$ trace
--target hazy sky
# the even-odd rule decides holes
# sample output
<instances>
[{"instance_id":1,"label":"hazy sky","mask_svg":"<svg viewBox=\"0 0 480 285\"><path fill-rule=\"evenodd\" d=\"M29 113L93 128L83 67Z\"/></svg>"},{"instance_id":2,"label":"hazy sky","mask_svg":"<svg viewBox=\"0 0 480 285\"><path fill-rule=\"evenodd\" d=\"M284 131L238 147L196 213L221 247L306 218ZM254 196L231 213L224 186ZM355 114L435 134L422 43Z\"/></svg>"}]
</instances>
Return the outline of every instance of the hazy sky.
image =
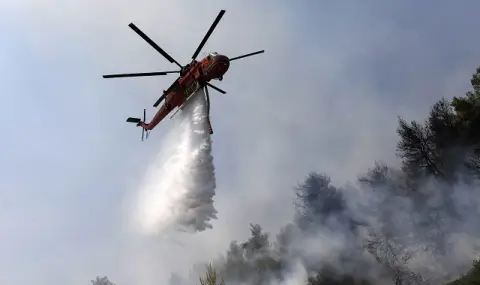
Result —
<instances>
[{"instance_id":1,"label":"hazy sky","mask_svg":"<svg viewBox=\"0 0 480 285\"><path fill-rule=\"evenodd\" d=\"M414 119L423 117L432 103L444 96L460 95L469 90L469 78L480 63L478 28L479 1L397 1L396 5L381 1L263 1L226 1L94 0L17 0L0 4L1 124L0 157L0 283L7 285L40 284L86 284L97 275L107 275L119 285L150 285L157 278L167 278L171 270L188 270L193 262L207 260L224 251L231 240L246 238L249 222L257 222L273 233L290 218L292 188L310 171L328 172L339 183L354 179L377 159L394 162L397 116ZM158 126L145 143L141 143L139 130L124 122L127 116L139 116L146 106L150 119L154 111L152 104L176 76L108 80L100 78L102 74L177 69L126 26L132 21L178 61L186 64L221 8L227 12L202 51L216 51L231 57L265 48L265 54L232 63L223 81L213 83L228 92L226 96L212 91L213 146L217 180L216 206L220 220L214 222L214 229L173 243L169 240L132 240L124 225L128 195L133 192L169 127L168 120Z\"/></svg>"}]
</instances>

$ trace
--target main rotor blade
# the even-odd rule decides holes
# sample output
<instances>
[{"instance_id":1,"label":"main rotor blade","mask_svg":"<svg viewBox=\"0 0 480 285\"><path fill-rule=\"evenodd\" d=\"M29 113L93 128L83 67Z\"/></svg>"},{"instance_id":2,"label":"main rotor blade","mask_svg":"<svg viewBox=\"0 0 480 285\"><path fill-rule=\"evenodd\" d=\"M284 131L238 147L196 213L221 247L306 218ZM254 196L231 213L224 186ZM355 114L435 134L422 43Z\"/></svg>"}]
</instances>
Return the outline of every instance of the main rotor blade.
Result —
<instances>
[{"instance_id":1,"label":"main rotor blade","mask_svg":"<svg viewBox=\"0 0 480 285\"><path fill-rule=\"evenodd\" d=\"M111 78L130 77L136 77L151 76L166 75L170 73L179 73L179 71L167 71L163 72L158 72L140 73L136 73L118 74L113 74L103 75L103 78Z\"/></svg>"},{"instance_id":2,"label":"main rotor blade","mask_svg":"<svg viewBox=\"0 0 480 285\"><path fill-rule=\"evenodd\" d=\"M262 51L259 51L243 55L228 59L230 60L228 61L231 61L243 58L250 56L256 55L257 54L264 53L264 50L260 50Z\"/></svg>"},{"instance_id":3,"label":"main rotor blade","mask_svg":"<svg viewBox=\"0 0 480 285\"><path fill-rule=\"evenodd\" d=\"M131 22L128 26L133 30L148 43L156 50L161 54L168 60L172 63L176 63L181 69L183 67L174 59L167 53L162 49L152 40L137 27L132 23Z\"/></svg>"},{"instance_id":4,"label":"main rotor blade","mask_svg":"<svg viewBox=\"0 0 480 285\"><path fill-rule=\"evenodd\" d=\"M207 82L206 84L210 87L223 94L226 94L226 92L215 86L214 86L211 84Z\"/></svg>"},{"instance_id":5,"label":"main rotor blade","mask_svg":"<svg viewBox=\"0 0 480 285\"><path fill-rule=\"evenodd\" d=\"M198 55L208 39L219 22L223 16L225 12L225 10L221 10L217 16L213 23L207 32L202 41L195 52L194 53L192 57L192 60L195 60Z\"/></svg>"}]
</instances>

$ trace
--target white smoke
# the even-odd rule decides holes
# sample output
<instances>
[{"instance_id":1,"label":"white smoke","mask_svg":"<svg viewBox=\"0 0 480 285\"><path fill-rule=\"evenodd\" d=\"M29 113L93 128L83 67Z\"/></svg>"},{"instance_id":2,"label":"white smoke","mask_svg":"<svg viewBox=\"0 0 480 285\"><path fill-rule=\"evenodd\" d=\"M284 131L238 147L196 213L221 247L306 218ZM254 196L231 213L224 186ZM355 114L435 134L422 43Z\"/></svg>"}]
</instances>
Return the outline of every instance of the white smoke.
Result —
<instances>
[{"instance_id":1,"label":"white smoke","mask_svg":"<svg viewBox=\"0 0 480 285\"><path fill-rule=\"evenodd\" d=\"M192 232L203 231L208 228L213 228L209 221L216 218L216 211L213 205L216 184L212 153L212 144L210 135L208 131L208 121L205 94L201 89L186 103L185 108L176 115L175 125L171 132L164 138L159 153L154 161L149 167L142 183L138 189L138 203L135 211L136 219L141 231L146 234L155 234L170 229Z\"/></svg>"}]
</instances>

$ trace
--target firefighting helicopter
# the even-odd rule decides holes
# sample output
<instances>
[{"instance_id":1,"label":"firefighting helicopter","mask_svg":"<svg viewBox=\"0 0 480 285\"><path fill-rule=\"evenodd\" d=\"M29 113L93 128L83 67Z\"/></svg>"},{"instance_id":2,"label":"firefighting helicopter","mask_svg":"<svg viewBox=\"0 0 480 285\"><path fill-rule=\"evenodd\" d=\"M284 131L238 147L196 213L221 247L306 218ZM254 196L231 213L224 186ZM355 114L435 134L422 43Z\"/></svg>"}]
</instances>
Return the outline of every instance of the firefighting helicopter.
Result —
<instances>
[{"instance_id":1,"label":"firefighting helicopter","mask_svg":"<svg viewBox=\"0 0 480 285\"><path fill-rule=\"evenodd\" d=\"M156 107L163 102L163 103L153 118L148 124L146 121L146 110L144 108L143 119L131 117L127 118L126 122L135 123L137 127L142 127L142 142L146 131L146 138L148 138L148 133L171 112L176 109L172 117L180 110L184 108L185 104L200 88L204 88L205 92L207 107L207 113L209 133L213 135L213 131L210 120L210 101L208 87L226 95L226 92L208 82L214 80L222 80L232 61L262 53L264 53L264 50L254 52L230 58L215 52L210 53L198 62L196 59L198 55L221 19L226 11L221 10L212 24L201 42L193 54L191 62L183 66L179 63L161 48L134 24L130 23L128 26L171 63L175 63L179 68L179 70L169 71L162 71L143 73L113 74L103 75L103 78L137 77L166 75L172 73L178 73L179 77L173 82L169 88L163 91L163 93L152 107Z\"/></svg>"}]
</instances>

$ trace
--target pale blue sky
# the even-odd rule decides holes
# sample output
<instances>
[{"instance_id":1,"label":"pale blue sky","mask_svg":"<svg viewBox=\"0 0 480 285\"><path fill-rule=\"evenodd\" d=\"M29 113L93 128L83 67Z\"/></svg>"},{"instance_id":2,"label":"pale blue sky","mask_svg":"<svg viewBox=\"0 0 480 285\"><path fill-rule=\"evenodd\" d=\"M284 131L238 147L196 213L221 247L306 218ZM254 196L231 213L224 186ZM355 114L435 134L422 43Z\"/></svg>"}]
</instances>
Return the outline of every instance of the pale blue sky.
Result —
<instances>
[{"instance_id":1,"label":"pale blue sky","mask_svg":"<svg viewBox=\"0 0 480 285\"><path fill-rule=\"evenodd\" d=\"M338 182L354 179L356 174L372 164L375 159L394 161L397 115L421 119L432 103L443 96L461 95L469 89L469 77L480 64L478 29L479 1L397 1L395 5L382 1L249 1L225 4L221 1L192 2L188 1L113 1L20 0L0 5L0 71L2 86L0 110L2 118L0 148L0 283L8 285L67 283L84 285L97 275L107 274L118 284L149 285L156 278L167 278L170 270L188 270L191 263L209 258L224 250L231 239L248 235L248 222L258 222L274 232L289 219L292 187L310 171L326 171ZM140 116L144 107L153 115L152 104L175 76L153 78L104 80L101 74L176 69L126 26L132 21L180 62L186 63L221 8L228 10L203 51L215 51L231 56L266 49L266 54L234 63L221 83L214 83L229 93L225 95L212 93L213 145L218 183L216 206L219 212L214 230L191 237L183 237L184 249L177 248L168 241L139 240L124 231L126 197L134 190L169 126L168 120L159 126L145 143L140 143L140 131L123 122L127 116Z\"/></svg>"}]
</instances>

